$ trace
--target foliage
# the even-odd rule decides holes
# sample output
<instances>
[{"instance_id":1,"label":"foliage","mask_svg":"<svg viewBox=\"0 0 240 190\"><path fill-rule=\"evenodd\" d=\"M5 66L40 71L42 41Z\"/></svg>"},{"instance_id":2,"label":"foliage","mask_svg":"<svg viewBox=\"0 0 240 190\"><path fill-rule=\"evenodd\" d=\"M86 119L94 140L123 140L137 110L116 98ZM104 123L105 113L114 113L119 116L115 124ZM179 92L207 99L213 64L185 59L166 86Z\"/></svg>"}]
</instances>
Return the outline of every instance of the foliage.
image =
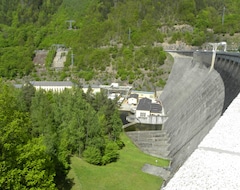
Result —
<instances>
[{"instance_id":1,"label":"foliage","mask_svg":"<svg viewBox=\"0 0 240 190\"><path fill-rule=\"evenodd\" d=\"M19 91L18 99L16 100L18 100L18 104L22 111L24 111L29 112L30 110L31 105L32 103L32 99L35 95L35 89L33 85L29 82L28 82L22 86L22 90Z\"/></svg>"},{"instance_id":2,"label":"foliage","mask_svg":"<svg viewBox=\"0 0 240 190\"><path fill-rule=\"evenodd\" d=\"M102 163L105 164L106 164L117 161L117 160L119 157L118 149L119 149L118 145L114 142L108 142L106 146L104 151L104 155L102 159Z\"/></svg>"},{"instance_id":3,"label":"foliage","mask_svg":"<svg viewBox=\"0 0 240 190\"><path fill-rule=\"evenodd\" d=\"M98 148L89 146L83 153L83 155L87 162L91 163L92 164L97 165L101 164L102 160L101 162L102 159L101 152Z\"/></svg>"},{"instance_id":4,"label":"foliage","mask_svg":"<svg viewBox=\"0 0 240 190\"><path fill-rule=\"evenodd\" d=\"M55 185L54 180L55 172L53 162L50 156L46 153L46 148L42 142L42 138L33 138L31 132L31 122L28 113L22 112L21 108L18 104L17 96L18 94L12 86L4 83L0 80L0 101L1 105L0 110L0 149L1 153L0 160L0 170L1 174L0 179L0 185L2 189L55 189Z\"/></svg>"},{"instance_id":5,"label":"foliage","mask_svg":"<svg viewBox=\"0 0 240 190\"><path fill-rule=\"evenodd\" d=\"M46 67L49 68L52 66L53 61L56 54L56 50L53 48L48 52L45 62Z\"/></svg>"},{"instance_id":6,"label":"foliage","mask_svg":"<svg viewBox=\"0 0 240 190\"><path fill-rule=\"evenodd\" d=\"M145 73L134 72L139 68L143 68L148 71L152 69L149 63L153 62L151 53L139 53L137 48L143 48L150 47L157 43L161 43L165 41L165 37L170 37L170 43L175 43L180 40L190 45L200 46L207 41L214 40L212 33L208 31L209 27L215 33L228 33L232 35L240 30L238 23L239 17L239 11L235 8L240 6L239 1L235 0L222 3L222 0L206 1L202 1L182 0L177 2L172 0L164 1L153 1L141 0L137 2L132 0L126 1L120 0L116 1L100 0L85 0L81 1L73 0L60 0L52 1L46 0L38 1L21 0L20 4L17 0L0 1L0 19L1 23L0 28L0 76L10 79L21 78L30 74L34 68L32 61L35 49L48 49L54 44L63 44L67 47L71 47L75 54L73 71L78 78L82 78L88 81L92 80L103 73L107 72L106 67L113 65L118 75L114 78L134 83L138 76ZM173 26L179 24L189 24L194 27L194 31L172 30ZM54 52L50 51L45 65L49 68L52 61ZM73 20L73 30L68 30L69 20ZM71 75L66 74L61 76L62 80ZM159 63L163 63L164 57L162 57ZM70 59L68 54L68 66ZM167 28L166 32L163 28ZM154 58L154 62L158 59Z\"/></svg>"},{"instance_id":7,"label":"foliage","mask_svg":"<svg viewBox=\"0 0 240 190\"><path fill-rule=\"evenodd\" d=\"M81 88L76 87L73 89L65 90L61 93L47 92L43 90L35 91L29 83L20 89L15 89L11 86L0 81L0 101L1 105L0 110L0 149L1 153L0 160L0 171L1 169L0 185L6 189L18 188L19 189L30 189L34 188L45 189L64 189L66 181L66 177L69 170L69 161L70 155L77 155L84 158L90 163L98 165L106 164L114 162L118 159L119 149L123 147L120 137L122 129L122 123L117 108L117 102L110 100L102 93L93 96L90 87L88 93L84 94Z\"/></svg>"},{"instance_id":8,"label":"foliage","mask_svg":"<svg viewBox=\"0 0 240 190\"><path fill-rule=\"evenodd\" d=\"M92 94L85 94L77 87L72 90L65 90L61 93L57 93L41 91L36 92L36 93L32 100L31 113L31 117L33 125L33 134L36 136L43 136L44 142L50 155L55 156L57 161L65 164L63 168L67 169L68 165L66 161L67 155L71 154L75 154L81 157L85 157L90 162L94 164L102 164L102 156L104 156L106 144L104 139L107 139L111 141L120 140L119 137L121 130L122 123L120 119L116 104L110 100L102 93L94 95ZM99 154L100 159L92 160L96 155L94 154Z\"/></svg>"},{"instance_id":9,"label":"foliage","mask_svg":"<svg viewBox=\"0 0 240 190\"><path fill-rule=\"evenodd\" d=\"M29 48L24 48L18 47L12 48L14 47L11 47L7 48L0 48L0 64L1 62L0 69L0 76L8 78L14 78L18 76L21 77L29 74L30 73L33 66L31 62L31 56L34 55L30 52Z\"/></svg>"}]
</instances>

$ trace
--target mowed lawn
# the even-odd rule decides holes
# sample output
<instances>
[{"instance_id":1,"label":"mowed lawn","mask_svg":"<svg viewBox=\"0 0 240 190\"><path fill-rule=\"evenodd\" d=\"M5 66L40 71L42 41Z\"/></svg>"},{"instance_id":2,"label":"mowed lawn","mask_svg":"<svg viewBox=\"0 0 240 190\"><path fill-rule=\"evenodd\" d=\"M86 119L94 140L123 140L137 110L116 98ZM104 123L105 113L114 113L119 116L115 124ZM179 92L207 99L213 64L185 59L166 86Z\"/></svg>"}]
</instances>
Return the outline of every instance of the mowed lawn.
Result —
<instances>
[{"instance_id":1,"label":"mowed lawn","mask_svg":"<svg viewBox=\"0 0 240 190\"><path fill-rule=\"evenodd\" d=\"M159 166L167 166L169 162L158 158L147 155L141 152L131 141L124 133L121 135L121 139L125 142L125 146L120 152L120 158L116 163L112 163L105 166L96 166L89 164L82 159L76 157L72 157L71 162L71 169L68 176L71 179L73 179L74 185L72 189L75 190L147 190L159 190L162 183L162 179L158 177L145 173L141 171L142 167L147 163Z\"/></svg>"}]
</instances>

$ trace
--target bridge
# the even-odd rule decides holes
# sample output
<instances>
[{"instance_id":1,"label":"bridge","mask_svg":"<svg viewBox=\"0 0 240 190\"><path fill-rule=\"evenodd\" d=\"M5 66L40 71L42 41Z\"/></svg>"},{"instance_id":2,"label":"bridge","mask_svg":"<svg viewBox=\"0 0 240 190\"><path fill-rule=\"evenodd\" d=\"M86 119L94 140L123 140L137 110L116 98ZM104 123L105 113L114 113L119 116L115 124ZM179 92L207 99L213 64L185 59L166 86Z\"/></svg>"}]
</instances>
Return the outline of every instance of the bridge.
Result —
<instances>
[{"instance_id":1,"label":"bridge","mask_svg":"<svg viewBox=\"0 0 240 190\"><path fill-rule=\"evenodd\" d=\"M168 136L168 152L164 156L169 158L171 161L170 172L171 170L171 177L166 181L166 185L170 179L169 186L163 189L184 189L184 186L177 188L173 185L177 180L171 183L171 179L174 175L178 171L188 158L191 159L191 154L201 145L199 145L225 112L234 99L237 97L240 91L240 53L233 53L216 51L216 56L214 60L214 67L212 64L213 51L197 51L193 52L189 51L170 51L175 57L175 61L167 83L160 98L164 105L165 111L169 118L164 125L163 128L164 133ZM202 151L211 150L215 149L204 145ZM204 186L199 186L199 189L204 189ZM221 141L225 140L223 135ZM236 171L240 172L240 167ZM189 175L191 175L191 171L188 171Z\"/></svg>"}]
</instances>

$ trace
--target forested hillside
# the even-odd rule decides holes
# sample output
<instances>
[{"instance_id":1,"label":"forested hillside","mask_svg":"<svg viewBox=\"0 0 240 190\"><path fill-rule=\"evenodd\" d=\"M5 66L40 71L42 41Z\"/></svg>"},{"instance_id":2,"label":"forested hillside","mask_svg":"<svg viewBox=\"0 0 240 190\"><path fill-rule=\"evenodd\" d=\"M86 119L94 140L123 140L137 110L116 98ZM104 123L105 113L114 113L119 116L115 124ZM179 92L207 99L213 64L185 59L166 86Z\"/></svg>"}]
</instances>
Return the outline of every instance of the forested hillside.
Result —
<instances>
[{"instance_id":1,"label":"forested hillside","mask_svg":"<svg viewBox=\"0 0 240 190\"><path fill-rule=\"evenodd\" d=\"M25 0L18 1L14 0L1 0L0 5L0 76L9 79L22 78L27 75L33 80L66 80L66 78L88 82L108 83L115 81L129 83L140 89L145 88L151 89L163 86L170 70L165 64L166 55L160 45L164 42L170 44L176 44L180 42L184 45L199 46L210 41L220 41L223 34L230 34L231 36L240 31L239 19L240 13L238 8L240 4L239 0L181 0L177 1L169 0L141 0L137 1L129 0L81 0L39 0L35 1ZM51 50L53 55L55 50L51 47L55 44L61 44L70 50L64 70L59 73L52 72L51 67L46 68L46 72L38 74L38 68L32 61L36 50L44 49ZM71 53L75 55L71 61ZM71 21L72 29L68 28Z\"/></svg>"}]
</instances>

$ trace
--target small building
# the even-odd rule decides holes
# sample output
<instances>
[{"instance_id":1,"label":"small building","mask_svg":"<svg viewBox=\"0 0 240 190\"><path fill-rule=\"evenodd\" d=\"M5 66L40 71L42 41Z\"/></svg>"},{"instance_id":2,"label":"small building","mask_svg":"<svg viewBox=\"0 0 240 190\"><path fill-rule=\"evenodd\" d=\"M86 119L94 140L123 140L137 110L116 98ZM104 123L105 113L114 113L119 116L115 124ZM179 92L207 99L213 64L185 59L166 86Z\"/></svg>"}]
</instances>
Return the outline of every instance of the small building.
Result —
<instances>
[{"instance_id":1,"label":"small building","mask_svg":"<svg viewBox=\"0 0 240 190\"><path fill-rule=\"evenodd\" d=\"M120 98L120 93L112 93L108 95L108 99L109 99L113 100L118 98L119 96Z\"/></svg>"},{"instance_id":2,"label":"small building","mask_svg":"<svg viewBox=\"0 0 240 190\"><path fill-rule=\"evenodd\" d=\"M119 84L117 83L111 83L111 87L114 88L119 88Z\"/></svg>"},{"instance_id":3,"label":"small building","mask_svg":"<svg viewBox=\"0 0 240 190\"><path fill-rule=\"evenodd\" d=\"M130 94L130 96L128 98L128 104L131 105L137 105L138 101L138 99L139 95L137 94Z\"/></svg>"},{"instance_id":4,"label":"small building","mask_svg":"<svg viewBox=\"0 0 240 190\"><path fill-rule=\"evenodd\" d=\"M138 94L139 100L140 98L144 98L155 99L156 97L156 93L154 92L140 91L132 90L131 93L134 94Z\"/></svg>"},{"instance_id":5,"label":"small building","mask_svg":"<svg viewBox=\"0 0 240 190\"><path fill-rule=\"evenodd\" d=\"M166 121L167 117L164 114L162 106L158 103L152 103L152 100L148 98L144 98L140 99L135 112L135 115L131 115L126 118L129 122L134 122L148 124L162 124Z\"/></svg>"},{"instance_id":6,"label":"small building","mask_svg":"<svg viewBox=\"0 0 240 190\"><path fill-rule=\"evenodd\" d=\"M143 99L140 99L138 106L137 104L136 113L136 118L146 118L150 116L151 104L152 100L151 102L151 99L145 98L141 98Z\"/></svg>"},{"instance_id":7,"label":"small building","mask_svg":"<svg viewBox=\"0 0 240 190\"><path fill-rule=\"evenodd\" d=\"M69 81L31 81L30 83L34 86L36 90L42 89L48 91L60 92L64 90L65 89L71 89L73 87L73 83Z\"/></svg>"},{"instance_id":8,"label":"small building","mask_svg":"<svg viewBox=\"0 0 240 190\"><path fill-rule=\"evenodd\" d=\"M83 85L82 89L84 93L88 93L86 92L90 89L88 88L91 88L91 93L94 94L102 92L101 91L100 87L98 86L100 85Z\"/></svg>"}]
</instances>

